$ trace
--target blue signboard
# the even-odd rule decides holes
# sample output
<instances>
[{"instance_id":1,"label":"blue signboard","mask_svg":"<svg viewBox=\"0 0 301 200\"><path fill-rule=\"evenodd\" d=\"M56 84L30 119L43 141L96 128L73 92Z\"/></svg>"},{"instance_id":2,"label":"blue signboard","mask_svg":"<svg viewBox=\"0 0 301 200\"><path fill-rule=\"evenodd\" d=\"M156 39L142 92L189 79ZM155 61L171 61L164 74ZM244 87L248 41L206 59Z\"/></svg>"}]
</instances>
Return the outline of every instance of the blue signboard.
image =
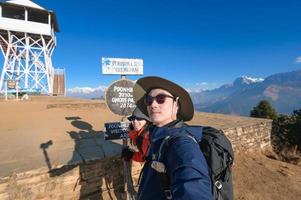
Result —
<instances>
[{"instance_id":1,"label":"blue signboard","mask_svg":"<svg viewBox=\"0 0 301 200\"><path fill-rule=\"evenodd\" d=\"M105 140L109 140L122 139L128 138L129 130L129 122L115 122L111 123L105 123L105 126L106 130L104 135L105 139Z\"/></svg>"}]
</instances>

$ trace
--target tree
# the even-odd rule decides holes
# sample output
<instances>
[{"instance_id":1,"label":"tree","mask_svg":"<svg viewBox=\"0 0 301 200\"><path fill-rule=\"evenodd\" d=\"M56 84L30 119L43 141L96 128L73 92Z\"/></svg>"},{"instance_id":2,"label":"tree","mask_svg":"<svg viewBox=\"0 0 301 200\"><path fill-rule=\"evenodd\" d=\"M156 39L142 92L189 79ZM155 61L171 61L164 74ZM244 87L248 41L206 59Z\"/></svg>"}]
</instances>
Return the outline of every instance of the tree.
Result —
<instances>
[{"instance_id":1,"label":"tree","mask_svg":"<svg viewBox=\"0 0 301 200\"><path fill-rule=\"evenodd\" d=\"M277 119L273 121L272 135L271 136L273 146L276 153L278 153L286 149L294 149L300 152L301 152L301 109L297 110L296 110L290 115L279 115Z\"/></svg>"},{"instance_id":2,"label":"tree","mask_svg":"<svg viewBox=\"0 0 301 200\"><path fill-rule=\"evenodd\" d=\"M277 119L277 114L273 107L272 107L268 101L264 100L263 100L259 102L257 106L253 108L250 112L250 116L253 117L262 118L266 118L274 120Z\"/></svg>"},{"instance_id":3,"label":"tree","mask_svg":"<svg viewBox=\"0 0 301 200\"><path fill-rule=\"evenodd\" d=\"M301 109L294 111L292 117L293 120L291 132L292 142L293 144L298 146L298 149L301 153Z\"/></svg>"}]
</instances>

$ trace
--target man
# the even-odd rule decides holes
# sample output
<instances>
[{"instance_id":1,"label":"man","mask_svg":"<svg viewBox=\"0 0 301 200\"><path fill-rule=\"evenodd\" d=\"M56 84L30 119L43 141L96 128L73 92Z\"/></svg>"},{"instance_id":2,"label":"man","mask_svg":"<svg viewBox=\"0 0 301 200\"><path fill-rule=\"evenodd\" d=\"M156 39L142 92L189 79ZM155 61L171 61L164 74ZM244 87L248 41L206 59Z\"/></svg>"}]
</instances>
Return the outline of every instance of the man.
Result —
<instances>
[{"instance_id":1,"label":"man","mask_svg":"<svg viewBox=\"0 0 301 200\"><path fill-rule=\"evenodd\" d=\"M150 130L151 145L147 156L148 158L143 169L142 176L137 196L138 200L159 200L163 199L184 200L203 200L212 199L211 186L211 182L206 161L198 145L193 138L200 140L202 136L201 128L189 127L183 122L191 120L194 114L194 109L191 98L185 89L178 85L168 80L158 77L143 77L137 81L134 87L134 99L139 109L150 117L153 125ZM166 137L179 134L190 135L194 137L177 137L169 147L163 158L163 165L169 178L170 187L166 190L163 190L161 177L159 174L160 170L156 168L155 162L158 157L159 148L161 144Z\"/></svg>"}]
</instances>

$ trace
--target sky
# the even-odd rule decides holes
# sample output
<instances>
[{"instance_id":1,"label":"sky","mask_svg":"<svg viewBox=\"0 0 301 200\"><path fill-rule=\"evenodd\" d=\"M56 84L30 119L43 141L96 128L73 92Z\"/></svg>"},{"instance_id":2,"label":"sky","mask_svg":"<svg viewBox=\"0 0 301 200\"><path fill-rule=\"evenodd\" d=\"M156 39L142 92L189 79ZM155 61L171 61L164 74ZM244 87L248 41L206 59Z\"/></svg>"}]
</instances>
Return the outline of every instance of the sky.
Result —
<instances>
[{"instance_id":1,"label":"sky","mask_svg":"<svg viewBox=\"0 0 301 200\"><path fill-rule=\"evenodd\" d=\"M226 83L230 83L236 78L243 75L247 76L264 78L272 74L301 69L301 11L301 0L295 0L181 0L93 0L89 1L67 0L34 0L34 2L45 8L56 12L60 31L56 34L57 40L57 46L52 57L54 68L65 68L66 72L67 88L108 86L121 77L117 75L103 75L101 71L101 57L128 58L139 58L144 60L144 76L156 75L169 79L188 89L211 89ZM142 76L127 76L128 79L136 80Z\"/></svg>"}]
</instances>

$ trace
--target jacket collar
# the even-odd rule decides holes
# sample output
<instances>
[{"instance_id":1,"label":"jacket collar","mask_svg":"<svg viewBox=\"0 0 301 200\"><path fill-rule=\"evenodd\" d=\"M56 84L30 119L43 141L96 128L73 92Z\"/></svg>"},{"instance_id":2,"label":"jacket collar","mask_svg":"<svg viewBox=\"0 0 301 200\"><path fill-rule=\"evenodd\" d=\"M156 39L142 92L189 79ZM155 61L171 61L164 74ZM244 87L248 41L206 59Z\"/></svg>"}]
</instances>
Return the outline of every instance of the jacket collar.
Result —
<instances>
[{"instance_id":1,"label":"jacket collar","mask_svg":"<svg viewBox=\"0 0 301 200\"><path fill-rule=\"evenodd\" d=\"M166 137L169 136L179 133L179 128L183 129L181 130L186 130L190 134L195 137L196 140L201 140L202 136L202 127L200 126L189 126L182 121L183 120L176 120L162 127L152 126L150 130L152 139L151 138L152 142L156 142L156 141Z\"/></svg>"}]
</instances>

